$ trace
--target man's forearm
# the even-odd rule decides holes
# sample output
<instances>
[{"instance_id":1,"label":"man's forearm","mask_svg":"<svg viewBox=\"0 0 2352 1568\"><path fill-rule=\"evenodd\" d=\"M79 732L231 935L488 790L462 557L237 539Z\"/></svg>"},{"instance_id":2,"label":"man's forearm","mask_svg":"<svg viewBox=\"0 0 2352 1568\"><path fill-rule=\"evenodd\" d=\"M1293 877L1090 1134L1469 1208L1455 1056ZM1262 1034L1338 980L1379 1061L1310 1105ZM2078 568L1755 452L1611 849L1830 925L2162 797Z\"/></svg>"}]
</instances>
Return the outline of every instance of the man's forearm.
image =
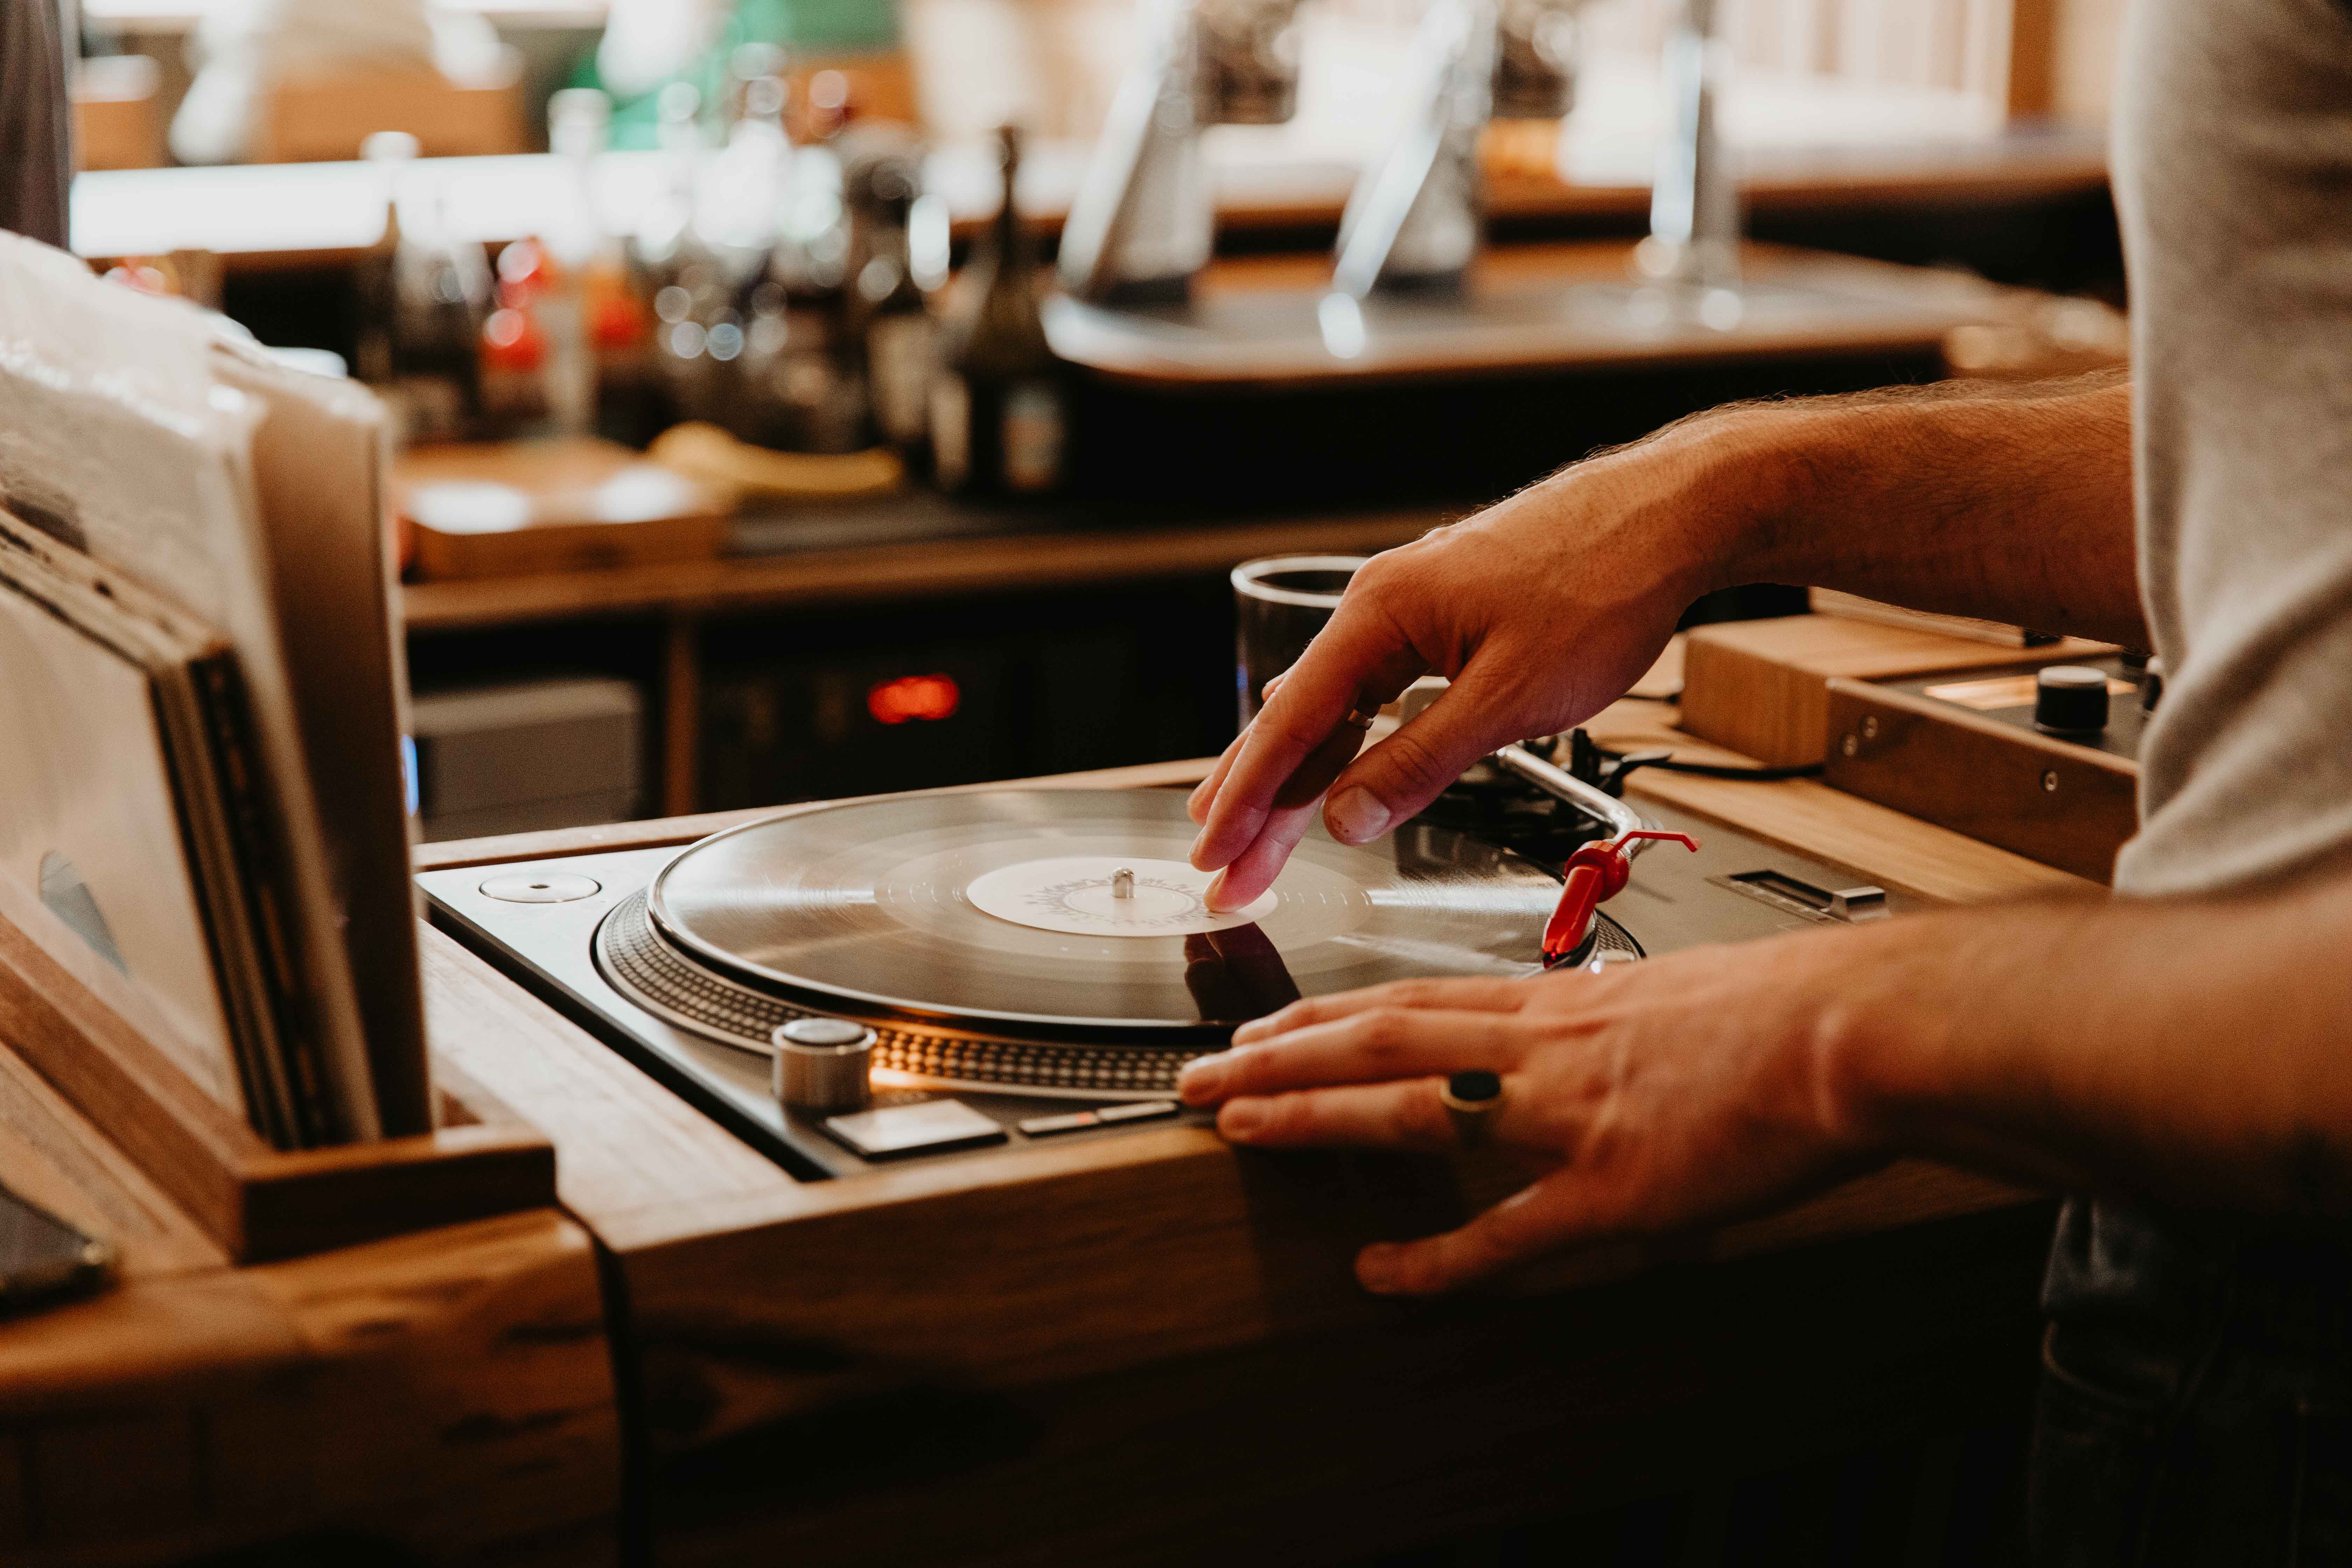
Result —
<instances>
[{"instance_id":1,"label":"man's forearm","mask_svg":"<svg viewBox=\"0 0 2352 1568\"><path fill-rule=\"evenodd\" d=\"M2165 1203L2342 1225L2352 1222L2352 883L2336 881L2316 889L2252 900L2014 906L1888 923L1848 949L1827 981L1818 1047L1833 1114L1884 1145L1984 1165L2059 1187L2145 1196Z\"/></svg>"},{"instance_id":2,"label":"man's forearm","mask_svg":"<svg viewBox=\"0 0 2352 1568\"><path fill-rule=\"evenodd\" d=\"M1769 581L1831 587L1913 606L2148 647L2137 589L2133 521L2130 387L2119 373L2029 386L1950 383L1932 387L1728 408L1695 419L1661 438L1709 446L1714 481L1729 487L1715 586Z\"/></svg>"}]
</instances>

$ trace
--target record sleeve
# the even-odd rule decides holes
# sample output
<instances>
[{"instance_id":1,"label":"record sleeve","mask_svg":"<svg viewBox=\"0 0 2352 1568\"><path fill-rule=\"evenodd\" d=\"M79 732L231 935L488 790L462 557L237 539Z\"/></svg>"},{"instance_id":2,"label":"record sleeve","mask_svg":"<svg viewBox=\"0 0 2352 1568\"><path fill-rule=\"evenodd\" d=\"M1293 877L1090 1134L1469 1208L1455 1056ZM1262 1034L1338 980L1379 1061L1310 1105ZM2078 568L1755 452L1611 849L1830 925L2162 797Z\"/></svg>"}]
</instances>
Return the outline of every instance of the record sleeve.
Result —
<instances>
[{"instance_id":1,"label":"record sleeve","mask_svg":"<svg viewBox=\"0 0 2352 1568\"><path fill-rule=\"evenodd\" d=\"M216 638L171 654L153 646L171 639L120 613L98 614L75 588L18 546L13 524L0 526L0 871L8 917L85 984L135 1025L209 1094L267 1128L270 1109L249 1078L252 1026L239 1016L252 997L226 985L214 935L219 918L190 841L207 833L225 837L226 825L197 801L184 835L183 773L209 763L174 752L157 675L225 651Z\"/></svg>"}]
</instances>

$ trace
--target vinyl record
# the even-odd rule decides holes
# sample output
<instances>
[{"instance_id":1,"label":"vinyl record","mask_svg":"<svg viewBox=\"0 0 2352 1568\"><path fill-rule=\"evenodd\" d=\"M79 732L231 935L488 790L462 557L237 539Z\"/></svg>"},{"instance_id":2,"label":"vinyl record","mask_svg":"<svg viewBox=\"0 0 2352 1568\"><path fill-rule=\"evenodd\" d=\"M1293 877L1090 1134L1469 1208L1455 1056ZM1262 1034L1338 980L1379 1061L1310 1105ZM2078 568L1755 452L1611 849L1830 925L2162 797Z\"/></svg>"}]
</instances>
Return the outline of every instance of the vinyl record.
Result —
<instances>
[{"instance_id":1,"label":"vinyl record","mask_svg":"<svg viewBox=\"0 0 2352 1568\"><path fill-rule=\"evenodd\" d=\"M655 930L691 957L761 990L822 1009L1044 1038L1115 1035L1140 1044L1213 1037L1295 1000L1412 976L1520 976L1538 971L1541 930L1559 895L1557 880L1518 857L1445 829L1414 824L1359 848L1339 845L1316 827L1298 847L1268 897L1234 917L1210 916L1198 895L1207 879L1184 864L1195 830L1172 790L923 794L792 812L718 835L685 850L656 879L647 900Z\"/></svg>"}]
</instances>

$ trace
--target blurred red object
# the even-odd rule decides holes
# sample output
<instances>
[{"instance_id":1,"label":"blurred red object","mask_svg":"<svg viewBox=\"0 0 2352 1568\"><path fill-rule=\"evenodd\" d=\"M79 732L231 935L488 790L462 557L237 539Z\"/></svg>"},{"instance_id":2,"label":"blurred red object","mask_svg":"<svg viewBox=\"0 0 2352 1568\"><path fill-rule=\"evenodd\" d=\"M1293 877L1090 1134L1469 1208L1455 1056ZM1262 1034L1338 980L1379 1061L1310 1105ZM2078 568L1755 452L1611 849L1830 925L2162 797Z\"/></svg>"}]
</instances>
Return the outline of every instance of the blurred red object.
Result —
<instances>
[{"instance_id":1,"label":"blurred red object","mask_svg":"<svg viewBox=\"0 0 2352 1568\"><path fill-rule=\"evenodd\" d=\"M955 680L943 674L904 676L875 684L866 695L869 713L882 724L894 725L912 720L932 721L951 718L960 706L961 691Z\"/></svg>"}]
</instances>

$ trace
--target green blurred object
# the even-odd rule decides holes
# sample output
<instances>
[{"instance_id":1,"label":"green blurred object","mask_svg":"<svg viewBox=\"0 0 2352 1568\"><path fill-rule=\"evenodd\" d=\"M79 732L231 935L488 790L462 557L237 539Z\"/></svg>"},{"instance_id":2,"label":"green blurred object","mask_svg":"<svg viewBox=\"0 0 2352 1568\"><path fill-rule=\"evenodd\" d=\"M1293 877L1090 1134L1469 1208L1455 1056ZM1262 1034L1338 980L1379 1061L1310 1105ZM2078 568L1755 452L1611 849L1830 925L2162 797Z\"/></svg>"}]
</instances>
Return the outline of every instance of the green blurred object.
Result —
<instances>
[{"instance_id":1,"label":"green blurred object","mask_svg":"<svg viewBox=\"0 0 2352 1568\"><path fill-rule=\"evenodd\" d=\"M818 52L846 52L891 48L899 42L896 9L892 0L740 0L733 19L740 31L735 42L773 42L796 49Z\"/></svg>"},{"instance_id":2,"label":"green blurred object","mask_svg":"<svg viewBox=\"0 0 2352 1568\"><path fill-rule=\"evenodd\" d=\"M690 81L701 94L707 113L715 117L728 100L727 63L737 47L748 43L774 43L797 53L840 54L883 51L897 47L899 38L896 0L739 0L714 46L695 67L673 79ZM663 82L641 95L625 100L614 97L610 143L613 147L643 150L656 147L657 101ZM593 47L578 61L566 85L609 91L597 68Z\"/></svg>"}]
</instances>

